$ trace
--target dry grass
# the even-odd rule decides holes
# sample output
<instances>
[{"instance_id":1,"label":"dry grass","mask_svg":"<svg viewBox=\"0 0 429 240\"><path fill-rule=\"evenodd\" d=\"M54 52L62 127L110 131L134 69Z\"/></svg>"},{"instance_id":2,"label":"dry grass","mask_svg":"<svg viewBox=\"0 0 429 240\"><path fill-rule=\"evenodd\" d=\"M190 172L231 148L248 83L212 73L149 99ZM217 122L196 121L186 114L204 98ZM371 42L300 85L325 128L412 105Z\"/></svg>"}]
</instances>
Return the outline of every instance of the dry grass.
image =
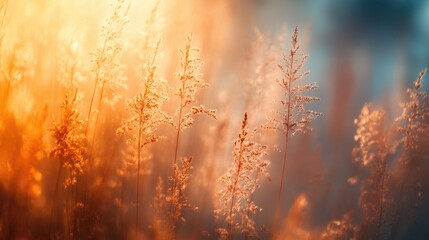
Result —
<instances>
[{"instance_id":1,"label":"dry grass","mask_svg":"<svg viewBox=\"0 0 429 240\"><path fill-rule=\"evenodd\" d=\"M202 65L202 61L197 57L192 56L193 52L198 52L198 50L191 47L192 37L188 37L187 43L185 47L182 51L182 55L181 68L178 74L180 85L177 94L180 100L179 106L177 110L178 122L176 126L177 131L176 138L174 161L176 165L180 138L180 133L187 128L191 127L194 122L194 115L199 114L204 114L215 119L216 119L214 110L208 110L203 106L195 106L196 102L195 95L197 90L208 87L208 85L204 80L198 70Z\"/></svg>"},{"instance_id":2,"label":"dry grass","mask_svg":"<svg viewBox=\"0 0 429 240\"><path fill-rule=\"evenodd\" d=\"M282 73L282 78L278 82L280 86L284 91L284 99L280 100L282 111L277 112L276 116L270 119L269 128L274 128L282 132L285 135L283 164L279 190L279 197L283 190L283 184L286 165L289 142L289 138L297 133L302 132L304 133L311 130L310 123L321 114L314 111L305 109L305 105L315 101L319 101L319 98L304 95L307 91L316 89L319 87L314 83L302 85L298 85L296 81L302 80L310 73L307 71L303 71L303 68L308 56L300 53L300 46L298 40L298 27L295 27L291 40L292 47L289 51L288 56L284 55L284 63L278 66Z\"/></svg>"},{"instance_id":3,"label":"dry grass","mask_svg":"<svg viewBox=\"0 0 429 240\"><path fill-rule=\"evenodd\" d=\"M401 104L402 112L401 116L396 120L401 122L402 126L398 130L401 136L400 142L404 144L404 147L407 155L409 155L412 159L414 154L418 154L422 150L421 148L427 140L429 112L428 97L426 93L421 90L423 79L426 73L426 69L420 72L417 79L414 83L413 88L407 88L408 101Z\"/></svg>"},{"instance_id":4,"label":"dry grass","mask_svg":"<svg viewBox=\"0 0 429 240\"><path fill-rule=\"evenodd\" d=\"M170 121L166 113L161 109L162 105L167 99L165 92L165 83L158 79L156 79L156 69L157 71L156 61L158 46L147 64L141 66L138 76L138 78L141 82L143 92L139 93L135 98L128 102L128 108L130 112L130 118L123 122L123 126L117 130L117 134L121 136L127 132L130 137L127 142L130 145L132 145L136 156L134 162L137 167L137 172L136 176L137 180L136 193L136 226L138 226L139 212L139 197L141 193L140 182L142 158L144 148L150 144L157 142L160 139L156 132L159 126ZM128 160L125 165L129 164Z\"/></svg>"},{"instance_id":5,"label":"dry grass","mask_svg":"<svg viewBox=\"0 0 429 240\"><path fill-rule=\"evenodd\" d=\"M182 158L180 167L176 164L173 165L173 174L169 177L170 183L170 187L168 190L165 201L169 203L170 208L167 214L168 214L169 221L167 223L167 230L170 234L170 239L176 239L176 234L177 226L179 222L186 222L184 217L183 210L187 208L194 210L194 211L198 209L197 207L193 207L189 202L188 198L185 194L191 175L190 171L193 168L192 163L193 159L190 157L188 158Z\"/></svg>"},{"instance_id":6,"label":"dry grass","mask_svg":"<svg viewBox=\"0 0 429 240\"><path fill-rule=\"evenodd\" d=\"M220 228L217 230L221 238L227 238L231 239L238 233L242 234L246 239L250 237L255 238L258 234L258 230L252 216L263 210L255 204L253 200L253 194L259 186L259 178L263 176L269 176L267 168L269 164L264 158L267 156L266 146L261 146L253 140L256 131L248 129L248 114L245 112L238 138L233 143L233 166L226 174L219 178L222 188L218 194L221 201L221 207L214 212L223 218L227 224L227 228Z\"/></svg>"},{"instance_id":7,"label":"dry grass","mask_svg":"<svg viewBox=\"0 0 429 240\"><path fill-rule=\"evenodd\" d=\"M85 153L85 137L82 133L84 122L79 119L79 114L75 107L77 93L77 89L69 89L68 93L66 93L62 106L62 118L59 122L55 124L52 130L52 135L55 140L55 146L51 152L51 155L59 160L62 167L70 171L69 177L65 179L64 186L66 188L75 184L77 180L77 176L82 174L86 164Z\"/></svg>"},{"instance_id":8,"label":"dry grass","mask_svg":"<svg viewBox=\"0 0 429 240\"><path fill-rule=\"evenodd\" d=\"M58 197L58 187L61 176L66 171L67 177L63 181L64 188L73 188L70 190L71 194L66 207L67 219L67 227L68 237L71 238L73 233L77 231L76 226L71 226L72 223L75 223L75 220L70 220L76 216L71 217L71 211L80 206L82 204L77 202L77 185L78 177L82 175L87 164L87 160L85 154L86 148L86 137L84 133L84 123L79 117L79 113L76 109L75 105L76 103L77 89L71 87L65 95L62 107L62 113L61 120L55 124L52 130L52 136L55 140L54 148L51 150L50 155L54 158L59 160L59 166L54 189L53 200L49 226L49 237L51 237L51 228L55 208L53 207L57 205Z\"/></svg>"},{"instance_id":9,"label":"dry grass","mask_svg":"<svg viewBox=\"0 0 429 240\"><path fill-rule=\"evenodd\" d=\"M102 40L101 46L97 48L93 54L94 56L92 68L91 70L94 81L94 85L89 106L88 115L87 117L88 121L92 121L91 116L93 112L93 105L98 102L95 121L91 146L94 145L99 117L100 112L103 104L107 103L111 105L117 103L119 95L115 93L121 89L127 88L126 79L123 74L124 66L121 61L121 59L124 49L123 31L127 22L126 17L128 9L125 0L117 0L113 13L102 28L101 36ZM98 92L98 99L95 98Z\"/></svg>"},{"instance_id":10,"label":"dry grass","mask_svg":"<svg viewBox=\"0 0 429 240\"><path fill-rule=\"evenodd\" d=\"M383 231L386 221L386 216L385 211L387 199L387 180L389 176L388 161L388 156L390 152L386 138L387 134L384 128L386 126L385 121L385 112L381 110L375 111L371 111L370 106L365 103L358 118L354 120L357 128L355 137L355 141L358 142L358 146L353 149L354 160L363 166L369 169L369 175L362 186L361 190L360 203L363 213L363 222L360 231L360 238L370 237L373 236L377 238L383 237Z\"/></svg>"},{"instance_id":11,"label":"dry grass","mask_svg":"<svg viewBox=\"0 0 429 240\"><path fill-rule=\"evenodd\" d=\"M285 47L282 33L268 33L257 30L253 36L245 23L233 20L235 5L227 1L204 3L186 0L178 2L114 0L111 6L103 1L0 1L0 239L305 239L407 239L411 237L426 239L428 187L424 177L428 175L429 100L423 86L426 69L420 73L413 87L404 92L405 102L397 105L402 114L393 122L394 111L375 100L358 109L364 101L358 88L349 88L353 101L349 110L357 118L355 122L337 119L333 122L352 126L341 134L331 132L329 118L313 121L322 114L311 109L319 99L311 94L318 86L306 70L308 56L303 54L298 27L292 29L291 46L281 60ZM330 81L324 81L320 93L324 110L330 97ZM269 183L271 176L280 186ZM344 143L337 145L340 134ZM278 130L269 133L266 128ZM335 101L331 108L339 107ZM219 22L225 23L220 30Z\"/></svg>"},{"instance_id":12,"label":"dry grass","mask_svg":"<svg viewBox=\"0 0 429 240\"><path fill-rule=\"evenodd\" d=\"M394 125L388 125L386 113L383 109L373 111L368 103L364 105L359 116L355 121L357 130L354 139L358 144L353 150L354 161L362 168L364 178L360 180L361 188L359 202L362 213L362 222L353 225L350 214L344 216L343 220L330 222L322 236L328 239L394 239L405 236L405 229L412 225L409 221L415 221L424 191L422 187L423 176L421 175L424 168L422 161L427 152L424 147L428 129L428 115L429 111L427 95L421 89L422 83L426 70L422 70L412 88L407 89L408 101L400 104L403 113L396 120ZM357 179L356 179L353 184L357 184Z\"/></svg>"},{"instance_id":13,"label":"dry grass","mask_svg":"<svg viewBox=\"0 0 429 240\"><path fill-rule=\"evenodd\" d=\"M405 219L415 219L419 209L422 205L422 198L424 191L422 185L425 177L422 173L425 164L424 161L427 155L427 145L429 133L429 102L427 94L421 90L426 69L419 73L417 80L414 83L413 88L408 88L406 92L408 96L408 102L401 103L402 113L396 120L400 125L397 130L399 134L399 139L398 141L402 148L399 161L399 169L396 169L397 180L395 183L399 188L399 193L393 197L395 198L391 223L390 237L394 236L401 232L404 226L406 227Z\"/></svg>"}]
</instances>

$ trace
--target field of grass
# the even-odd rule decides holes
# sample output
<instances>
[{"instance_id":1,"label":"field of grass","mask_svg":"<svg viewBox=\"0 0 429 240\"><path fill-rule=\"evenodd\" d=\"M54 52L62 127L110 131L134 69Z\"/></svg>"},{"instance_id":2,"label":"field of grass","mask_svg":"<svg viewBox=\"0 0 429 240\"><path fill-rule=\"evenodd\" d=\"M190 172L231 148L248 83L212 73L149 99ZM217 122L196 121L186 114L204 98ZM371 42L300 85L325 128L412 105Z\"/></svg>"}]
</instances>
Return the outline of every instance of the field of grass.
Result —
<instances>
[{"instance_id":1,"label":"field of grass","mask_svg":"<svg viewBox=\"0 0 429 240\"><path fill-rule=\"evenodd\" d=\"M416 74L414 82L408 86L398 86L399 92L388 92L392 97L387 100L366 99L362 90L367 82L348 85L349 79L340 87L333 81L310 73L308 47L311 37L307 26L286 26L283 31L272 33L261 31L250 19L250 13L236 16L238 4L233 1L160 0L73 0L0 0L0 239L273 239L286 240L321 239L325 240L348 239L429 239L429 132L429 99L424 90L426 68ZM241 12L253 12L243 4Z\"/></svg>"}]
</instances>

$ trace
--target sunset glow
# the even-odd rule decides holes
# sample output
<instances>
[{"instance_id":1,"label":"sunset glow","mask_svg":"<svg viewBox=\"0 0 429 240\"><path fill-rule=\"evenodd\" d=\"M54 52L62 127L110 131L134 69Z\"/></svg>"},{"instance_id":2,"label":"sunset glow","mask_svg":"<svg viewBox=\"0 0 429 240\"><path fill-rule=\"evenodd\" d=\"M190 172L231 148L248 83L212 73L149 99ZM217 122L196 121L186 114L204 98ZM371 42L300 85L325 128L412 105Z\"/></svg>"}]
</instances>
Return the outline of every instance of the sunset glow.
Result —
<instances>
[{"instance_id":1,"label":"sunset glow","mask_svg":"<svg viewBox=\"0 0 429 240\"><path fill-rule=\"evenodd\" d=\"M365 0L346 3L339 0L316 1L194 0L0 0L0 239L258 239L305 240L429 239L429 130L429 104L426 68L429 64L429 32L426 27L428 3L422 2Z\"/></svg>"}]
</instances>

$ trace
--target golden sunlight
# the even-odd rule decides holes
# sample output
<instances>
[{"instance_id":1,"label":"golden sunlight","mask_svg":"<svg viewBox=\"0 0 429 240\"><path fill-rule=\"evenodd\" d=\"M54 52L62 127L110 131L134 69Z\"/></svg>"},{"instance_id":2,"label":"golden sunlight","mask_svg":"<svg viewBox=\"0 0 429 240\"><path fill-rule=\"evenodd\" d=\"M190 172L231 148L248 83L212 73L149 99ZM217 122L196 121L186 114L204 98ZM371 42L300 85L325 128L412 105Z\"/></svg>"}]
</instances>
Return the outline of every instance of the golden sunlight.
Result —
<instances>
[{"instance_id":1,"label":"golden sunlight","mask_svg":"<svg viewBox=\"0 0 429 240\"><path fill-rule=\"evenodd\" d=\"M429 172L429 101L425 76L429 50L425 52L427 31L419 31L420 19L426 19L415 4L382 2L390 7L381 9L365 0L352 6L333 0L328 1L182 0L0 0L0 239L273 239L309 240L360 239L429 239L429 184L425 179ZM378 27L376 31L366 30L374 24ZM404 49L413 49L407 56ZM401 20L390 19L391 14ZM396 79L388 83L382 79Z\"/></svg>"}]
</instances>

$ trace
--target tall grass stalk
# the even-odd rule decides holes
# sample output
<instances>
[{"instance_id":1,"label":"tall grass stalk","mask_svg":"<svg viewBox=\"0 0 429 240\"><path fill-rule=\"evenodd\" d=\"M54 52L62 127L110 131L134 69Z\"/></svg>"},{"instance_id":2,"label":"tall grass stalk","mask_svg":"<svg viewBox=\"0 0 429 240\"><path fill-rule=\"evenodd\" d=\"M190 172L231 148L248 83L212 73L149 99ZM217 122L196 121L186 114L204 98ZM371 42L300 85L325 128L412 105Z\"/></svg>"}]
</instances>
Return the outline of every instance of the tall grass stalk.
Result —
<instances>
[{"instance_id":1,"label":"tall grass stalk","mask_svg":"<svg viewBox=\"0 0 429 240\"><path fill-rule=\"evenodd\" d=\"M385 220L385 205L387 201L387 181L389 174L387 160L392 151L389 146L387 139L387 133L384 127L386 125L385 120L385 112L382 110L371 111L369 104L365 104L363 107L359 116L354 122L357 128L354 140L359 144L353 150L354 161L359 163L363 167L369 169L369 175L362 185L359 203L363 212L363 223L358 233L360 238L366 238L373 236L377 239L383 238L383 232Z\"/></svg>"},{"instance_id":2,"label":"tall grass stalk","mask_svg":"<svg viewBox=\"0 0 429 240\"><path fill-rule=\"evenodd\" d=\"M131 135L127 142L129 144L135 145L137 170L136 205L136 226L138 226L139 216L139 209L140 201L139 197L141 193L140 181L141 175L142 150L151 143L158 141L159 137L156 132L158 128L161 124L170 122L169 116L161 110L163 104L167 99L166 92L165 94L166 87L164 82L156 78L157 64L156 60L158 51L159 43L147 64L141 65L138 71L138 78L141 82L143 91L136 96L135 98L128 102L128 108L131 115L129 119L123 121L122 127L118 129L117 133L120 135L127 133ZM135 131L137 132L137 136L135 135Z\"/></svg>"},{"instance_id":3,"label":"tall grass stalk","mask_svg":"<svg viewBox=\"0 0 429 240\"><path fill-rule=\"evenodd\" d=\"M283 57L284 63L277 65L282 73L282 78L277 81L280 86L284 91L284 98L280 102L284 111L277 112L275 117L270 118L269 128L273 128L281 131L284 135L284 145L283 160L280 183L279 190L279 199L283 190L284 180L289 142L289 138L299 132L303 132L304 133L311 130L310 123L316 118L321 115L321 113L305 109L306 104L321 100L318 98L304 95L307 91L317 89L318 87L316 83L301 85L297 85L297 81L302 80L309 75L309 71L303 71L303 68L308 56L300 53L300 47L298 39L298 27L295 27L291 40L292 46L288 55Z\"/></svg>"},{"instance_id":4,"label":"tall grass stalk","mask_svg":"<svg viewBox=\"0 0 429 240\"><path fill-rule=\"evenodd\" d=\"M398 131L400 138L400 142L403 147L403 151L400 157L400 173L399 192L395 202L392 225L389 238L393 240L400 230L400 223L404 221L405 215L413 220L418 211L416 211L420 206L423 193L422 185L423 177L421 173L423 165L422 159L427 155L427 143L429 140L429 97L422 89L423 80L426 73L427 69L423 69L419 74L412 88L408 88L406 92L408 96L408 101L401 103L402 115L395 120L400 124Z\"/></svg>"},{"instance_id":5,"label":"tall grass stalk","mask_svg":"<svg viewBox=\"0 0 429 240\"><path fill-rule=\"evenodd\" d=\"M242 122L238 138L233 141L233 166L218 180L221 184L221 189L218 193L221 201L221 207L215 210L215 214L224 216L227 224L227 228L220 228L217 230L221 237L232 239L236 232L242 233L245 238L252 236L257 236L254 222L250 216L263 210L253 202L253 194L259 186L258 178L261 174L269 177L267 170L269 163L264 159L266 155L266 146L260 145L253 140L256 130L248 128L248 116L245 112ZM241 213L241 225L237 217Z\"/></svg>"},{"instance_id":6,"label":"tall grass stalk","mask_svg":"<svg viewBox=\"0 0 429 240\"><path fill-rule=\"evenodd\" d=\"M56 142L50 153L52 157L59 160L59 167L54 192L54 200L58 192L58 187L62 169L68 169L70 173L63 183L65 189L70 188L77 184L78 175L79 176L83 174L87 161L85 157L85 144L86 138L83 132L84 121L79 119L79 113L75 108L77 93L77 88L70 87L66 93L61 107L62 111L61 120L55 123L52 129L52 136ZM53 209L52 209L50 219L50 226L52 222Z\"/></svg>"},{"instance_id":7,"label":"tall grass stalk","mask_svg":"<svg viewBox=\"0 0 429 240\"><path fill-rule=\"evenodd\" d=\"M94 54L95 56L92 70L94 78L94 84L89 107L87 120L89 120L91 116L96 93L99 87L99 100L102 100L104 92L105 85L107 81L118 81L118 84L122 85L124 80L116 79L119 65L118 65L123 49L123 45L122 36L125 24L127 23L125 17L127 13L128 9L124 10L125 0L116 0L116 4L112 16L107 20L106 25L102 27L103 44L102 44L101 48L97 49ZM101 106L101 102L99 101L98 105Z\"/></svg>"},{"instance_id":8,"label":"tall grass stalk","mask_svg":"<svg viewBox=\"0 0 429 240\"><path fill-rule=\"evenodd\" d=\"M178 122L176 126L177 131L176 134L174 157L173 164L177 163L178 152L180 140L180 134L183 130L192 126L194 122L194 115L199 114L204 114L215 119L215 111L206 109L202 106L195 106L196 101L195 96L197 90L208 87L208 85L202 77L202 74L198 73L199 70L203 63L199 58L191 56L193 52L198 52L198 50L191 47L192 37L188 37L187 43L182 53L181 69L179 73L180 86L177 94L180 99L180 104L178 108Z\"/></svg>"}]
</instances>

